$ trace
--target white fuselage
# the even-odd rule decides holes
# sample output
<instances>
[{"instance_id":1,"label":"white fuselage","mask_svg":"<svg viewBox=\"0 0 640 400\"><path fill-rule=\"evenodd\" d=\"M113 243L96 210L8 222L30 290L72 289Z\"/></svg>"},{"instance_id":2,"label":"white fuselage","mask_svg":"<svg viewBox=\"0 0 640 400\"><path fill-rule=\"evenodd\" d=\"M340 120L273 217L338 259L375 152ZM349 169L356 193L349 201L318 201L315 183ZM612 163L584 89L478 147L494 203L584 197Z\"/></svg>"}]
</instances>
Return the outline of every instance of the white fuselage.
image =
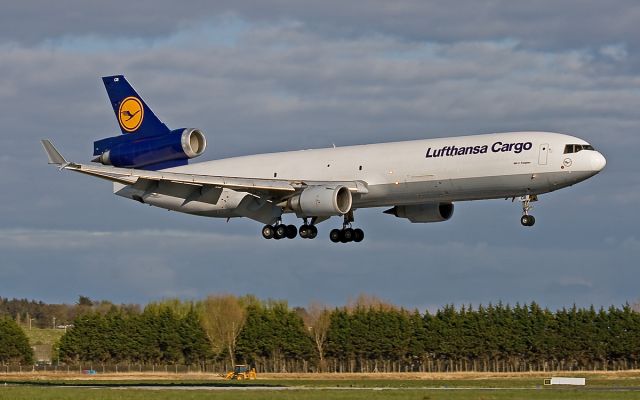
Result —
<instances>
[{"instance_id":1,"label":"white fuselage","mask_svg":"<svg viewBox=\"0 0 640 400\"><path fill-rule=\"evenodd\" d=\"M584 140L563 134L544 132L514 132L338 147L253 155L196 163L172 169L168 171L205 175L305 181L361 181L369 192L353 195L353 208L376 207L512 197L545 193L575 184L598 173L605 165L605 158L598 151L588 150L565 154L565 145L589 145ZM177 211L214 217L238 217L234 210L247 193L225 189L217 204L198 202L185 203L183 194L146 194L145 203ZM116 194L131 198L145 194L140 190L116 184Z\"/></svg>"}]
</instances>

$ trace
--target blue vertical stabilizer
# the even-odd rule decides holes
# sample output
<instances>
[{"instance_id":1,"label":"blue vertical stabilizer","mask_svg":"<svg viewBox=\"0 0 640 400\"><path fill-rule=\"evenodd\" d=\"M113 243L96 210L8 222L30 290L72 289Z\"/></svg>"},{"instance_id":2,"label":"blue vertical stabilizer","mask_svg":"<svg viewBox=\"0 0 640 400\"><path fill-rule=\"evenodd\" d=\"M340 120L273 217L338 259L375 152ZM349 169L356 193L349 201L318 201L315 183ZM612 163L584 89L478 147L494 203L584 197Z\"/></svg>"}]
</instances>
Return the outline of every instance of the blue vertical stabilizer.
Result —
<instances>
[{"instance_id":1,"label":"blue vertical stabilizer","mask_svg":"<svg viewBox=\"0 0 640 400\"><path fill-rule=\"evenodd\" d=\"M102 78L122 134L98 140L94 142L93 152L96 157L93 161L108 165L120 167L150 169L163 169L187 164L189 159L200 155L206 147L206 139L200 130L192 128L183 128L171 130L162 122L158 118L127 81L123 75L115 75Z\"/></svg>"},{"instance_id":2,"label":"blue vertical stabilizer","mask_svg":"<svg viewBox=\"0 0 640 400\"><path fill-rule=\"evenodd\" d=\"M119 125L123 134L138 134L141 136L153 136L167 134L170 132L169 128L157 118L157 117L127 81L123 75L116 75L102 78L104 84Z\"/></svg>"}]
</instances>

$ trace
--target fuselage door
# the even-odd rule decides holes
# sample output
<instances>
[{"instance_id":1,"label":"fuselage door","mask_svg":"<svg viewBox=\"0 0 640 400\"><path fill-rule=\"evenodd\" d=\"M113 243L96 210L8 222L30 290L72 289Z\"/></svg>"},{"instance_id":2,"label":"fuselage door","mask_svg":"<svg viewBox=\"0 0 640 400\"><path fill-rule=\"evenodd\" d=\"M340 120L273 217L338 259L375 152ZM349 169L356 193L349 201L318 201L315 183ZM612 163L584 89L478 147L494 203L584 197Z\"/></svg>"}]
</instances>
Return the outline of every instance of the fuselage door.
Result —
<instances>
[{"instance_id":1,"label":"fuselage door","mask_svg":"<svg viewBox=\"0 0 640 400\"><path fill-rule=\"evenodd\" d=\"M540 145L539 150L539 165L547 165L549 149L549 143L545 143Z\"/></svg>"}]
</instances>

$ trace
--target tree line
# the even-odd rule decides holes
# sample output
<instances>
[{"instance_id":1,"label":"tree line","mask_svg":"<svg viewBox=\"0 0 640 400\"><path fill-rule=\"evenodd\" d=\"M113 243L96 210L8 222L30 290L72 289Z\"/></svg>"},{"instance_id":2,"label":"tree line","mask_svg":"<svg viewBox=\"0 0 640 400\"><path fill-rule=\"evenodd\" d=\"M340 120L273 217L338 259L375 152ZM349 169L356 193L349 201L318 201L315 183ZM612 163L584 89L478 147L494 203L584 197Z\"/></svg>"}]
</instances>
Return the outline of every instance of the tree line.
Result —
<instances>
[{"instance_id":1,"label":"tree line","mask_svg":"<svg viewBox=\"0 0 640 400\"><path fill-rule=\"evenodd\" d=\"M636 369L640 355L640 314L628 305L603 309L570 307L553 312L534 303L514 306L501 304L473 307L448 305L434 312L403 309L371 297L362 296L347 306L332 308L318 304L291 309L285 301L262 301L252 296L239 297L226 295L209 297L201 301L189 302L170 300L149 304L143 309L113 305L108 309L93 309L78 315L58 345L57 355L63 363L72 364L83 362L110 364L134 363L160 365L172 364L191 365L203 370L226 370L236 363L251 364L260 372L392 372L411 371L430 372L485 371L507 372L530 371Z\"/></svg>"},{"instance_id":2,"label":"tree line","mask_svg":"<svg viewBox=\"0 0 640 400\"><path fill-rule=\"evenodd\" d=\"M71 324L75 318L86 313L95 312L106 313L115 305L107 300L95 301L86 296L81 295L75 304L51 304L40 301L13 298L11 299L0 296L0 317L10 317L20 325L27 327L40 328L52 328ZM122 304L115 307L134 312L140 312L141 308L138 304Z\"/></svg>"}]
</instances>

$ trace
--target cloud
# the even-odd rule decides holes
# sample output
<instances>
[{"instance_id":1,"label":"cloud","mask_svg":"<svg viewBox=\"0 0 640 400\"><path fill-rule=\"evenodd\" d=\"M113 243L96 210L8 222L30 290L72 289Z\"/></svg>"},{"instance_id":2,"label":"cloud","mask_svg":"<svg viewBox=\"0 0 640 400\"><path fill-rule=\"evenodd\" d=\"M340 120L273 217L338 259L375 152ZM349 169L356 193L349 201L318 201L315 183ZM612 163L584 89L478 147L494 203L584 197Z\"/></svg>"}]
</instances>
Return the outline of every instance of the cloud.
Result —
<instances>
[{"instance_id":1,"label":"cloud","mask_svg":"<svg viewBox=\"0 0 640 400\"><path fill-rule=\"evenodd\" d=\"M529 3L507 1L479 2L471 0L458 1L455 6L448 6L436 1L402 0L391 3L379 0L369 2L365 5L357 3L348 4L334 0L311 4L288 0L263 1L258 4L250 1L219 1L214 3L198 0L176 3L145 0L133 4L119 0L106 3L88 3L77 0L65 0L54 3L42 1L8 4L4 7L0 35L4 40L25 43L36 43L56 38L93 35L111 38L141 38L149 40L170 35L198 24L216 24L223 18L234 16L252 24L271 25L285 22L297 24L305 29L329 38L349 38L376 35L392 36L404 41L450 43L454 42L514 40L527 47L559 50L627 44L632 45L640 33L637 22L640 8L634 0L616 0L605 3L594 0L548 1Z\"/></svg>"},{"instance_id":2,"label":"cloud","mask_svg":"<svg viewBox=\"0 0 640 400\"><path fill-rule=\"evenodd\" d=\"M97 231L2 230L0 234L0 248L8 259L19 254L29 262L17 267L9 261L0 275L0 280L17 282L14 287L3 289L4 296L19 296L24 289L43 294L38 297L72 301L80 292L117 301L143 302L166 297L200 298L214 292L253 293L264 298L287 298L292 305L303 305L313 298L332 305L340 305L359 293L372 293L409 307L420 307L426 304L495 302L499 300L536 301L552 307L574 303L619 304L629 299L621 292L612 297L610 293L629 279L638 280L638 273L625 274L624 258L638 255L638 245L623 244L615 246L616 257L610 260L601 250L568 248L545 249L543 254L533 248L494 245L482 242L466 244L441 238L435 240L394 243L375 236L360 248L333 245L325 242L289 242L257 241L253 236L171 230ZM263 258L275 249L287 255L272 263ZM606 277L601 275L603 263L610 265ZM424 256L415 258L416 251Z\"/></svg>"}]
</instances>

